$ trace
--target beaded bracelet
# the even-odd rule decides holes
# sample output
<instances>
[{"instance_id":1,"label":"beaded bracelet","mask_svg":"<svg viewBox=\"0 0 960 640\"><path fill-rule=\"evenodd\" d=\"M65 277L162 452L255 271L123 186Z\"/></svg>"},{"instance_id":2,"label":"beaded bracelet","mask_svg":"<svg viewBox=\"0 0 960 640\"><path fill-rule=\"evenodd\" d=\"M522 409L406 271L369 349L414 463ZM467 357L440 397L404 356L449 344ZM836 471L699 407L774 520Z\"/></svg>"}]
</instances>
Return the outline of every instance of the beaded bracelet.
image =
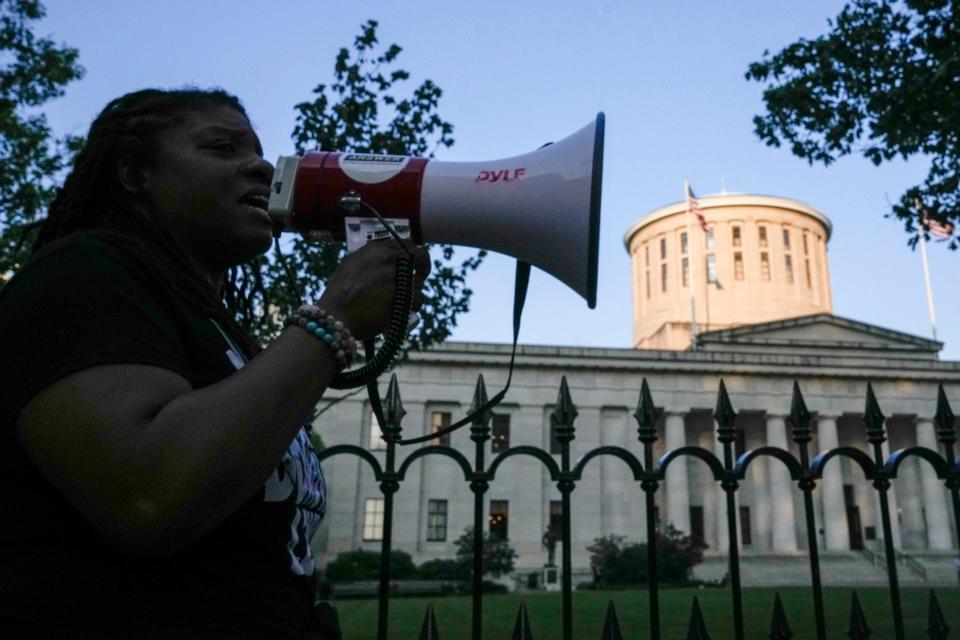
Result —
<instances>
[{"instance_id":1,"label":"beaded bracelet","mask_svg":"<svg viewBox=\"0 0 960 640\"><path fill-rule=\"evenodd\" d=\"M295 325L304 329L316 337L329 348L336 362L338 372L343 369L357 356L357 345L355 340L342 322L337 320L330 314L323 311L314 305L303 305L286 319L285 326Z\"/></svg>"}]
</instances>

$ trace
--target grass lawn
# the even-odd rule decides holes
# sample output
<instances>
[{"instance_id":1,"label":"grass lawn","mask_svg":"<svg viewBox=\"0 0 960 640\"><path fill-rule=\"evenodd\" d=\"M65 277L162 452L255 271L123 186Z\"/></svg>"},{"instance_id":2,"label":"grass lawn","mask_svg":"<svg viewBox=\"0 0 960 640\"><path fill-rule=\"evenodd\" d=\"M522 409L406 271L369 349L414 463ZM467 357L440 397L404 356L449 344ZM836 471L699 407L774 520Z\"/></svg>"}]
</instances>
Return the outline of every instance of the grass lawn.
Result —
<instances>
[{"instance_id":1,"label":"grass lawn","mask_svg":"<svg viewBox=\"0 0 960 640\"><path fill-rule=\"evenodd\" d=\"M625 640L648 640L647 591L631 590L602 592L580 591L573 594L574 639L592 640L599 639L608 600L613 599ZM484 600L484 639L504 640L510 639L521 600L526 601L534 639L539 640L561 639L561 601L559 593L524 593L486 596ZM681 640L685 638L693 597L698 596L710 636L714 640L726 640L733 637L729 589L665 589L660 591L662 635L665 640ZM469 597L438 597L434 598L400 598L391 600L389 639L394 640L416 640L428 604L434 605L440 637L444 640L464 640L470 637L471 601ZM814 638L811 590L807 587L753 588L744 590L745 637L759 640L767 638L775 591L780 593L788 620L797 640ZM373 640L376 634L377 600L334 600L339 613L345 640ZM857 592L874 640L894 638L888 590L881 588L858 588ZM922 588L903 588L901 592L906 634L909 640L924 640L929 592ZM828 639L845 640L852 589L832 587L824 590ZM960 588L937 588L937 597L951 631L960 633Z\"/></svg>"}]
</instances>

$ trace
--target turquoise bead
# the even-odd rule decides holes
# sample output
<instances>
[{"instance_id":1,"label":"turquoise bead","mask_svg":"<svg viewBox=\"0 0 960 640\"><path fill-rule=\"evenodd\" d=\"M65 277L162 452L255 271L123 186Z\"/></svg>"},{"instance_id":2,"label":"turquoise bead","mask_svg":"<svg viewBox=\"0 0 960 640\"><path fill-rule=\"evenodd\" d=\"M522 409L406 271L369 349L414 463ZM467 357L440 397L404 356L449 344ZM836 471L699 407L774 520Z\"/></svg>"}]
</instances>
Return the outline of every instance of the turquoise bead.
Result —
<instances>
[{"instance_id":1,"label":"turquoise bead","mask_svg":"<svg viewBox=\"0 0 960 640\"><path fill-rule=\"evenodd\" d=\"M318 328L318 324L314 321L310 321L307 325L307 329L312 332L316 330Z\"/></svg>"}]
</instances>

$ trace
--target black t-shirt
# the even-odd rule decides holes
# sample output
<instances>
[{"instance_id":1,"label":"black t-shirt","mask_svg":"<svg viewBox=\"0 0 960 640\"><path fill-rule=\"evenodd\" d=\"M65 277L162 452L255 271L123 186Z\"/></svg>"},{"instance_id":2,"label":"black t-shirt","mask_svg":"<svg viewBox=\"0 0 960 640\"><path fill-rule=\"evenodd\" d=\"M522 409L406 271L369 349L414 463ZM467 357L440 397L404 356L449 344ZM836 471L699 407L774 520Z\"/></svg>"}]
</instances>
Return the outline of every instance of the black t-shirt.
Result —
<instances>
[{"instance_id":1,"label":"black t-shirt","mask_svg":"<svg viewBox=\"0 0 960 640\"><path fill-rule=\"evenodd\" d=\"M14 424L23 406L40 390L69 374L94 365L125 363L156 365L181 374L197 389L232 375L246 361L235 344L215 321L184 306L148 265L132 251L96 236L78 234L64 243L40 253L0 290L0 636L5 625L24 624L36 630L37 620L50 627L110 631L133 638L140 629L167 629L172 637L191 635L189 629L254 637L302 637L314 603L314 563L309 541L323 517L326 496L322 474L307 433L302 429L262 489L212 531L169 558L126 557L109 546L43 477L24 451ZM72 429L70 414L65 414L57 429Z\"/></svg>"}]
</instances>

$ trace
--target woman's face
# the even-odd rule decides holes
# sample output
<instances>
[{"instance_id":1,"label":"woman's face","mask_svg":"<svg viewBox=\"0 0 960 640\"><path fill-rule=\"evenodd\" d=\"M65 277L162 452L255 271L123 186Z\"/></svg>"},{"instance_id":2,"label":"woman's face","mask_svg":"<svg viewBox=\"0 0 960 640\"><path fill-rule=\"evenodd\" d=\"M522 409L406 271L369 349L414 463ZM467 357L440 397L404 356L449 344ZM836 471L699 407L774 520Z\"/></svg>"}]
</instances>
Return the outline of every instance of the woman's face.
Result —
<instances>
[{"instance_id":1,"label":"woman's face","mask_svg":"<svg viewBox=\"0 0 960 640\"><path fill-rule=\"evenodd\" d=\"M188 112L183 121L158 135L156 155L152 166L140 171L143 191L153 209L185 250L214 276L267 250L271 242L273 225L267 213L267 203L274 166L263 159L260 143L245 117L235 109L225 105L208 107Z\"/></svg>"}]
</instances>

